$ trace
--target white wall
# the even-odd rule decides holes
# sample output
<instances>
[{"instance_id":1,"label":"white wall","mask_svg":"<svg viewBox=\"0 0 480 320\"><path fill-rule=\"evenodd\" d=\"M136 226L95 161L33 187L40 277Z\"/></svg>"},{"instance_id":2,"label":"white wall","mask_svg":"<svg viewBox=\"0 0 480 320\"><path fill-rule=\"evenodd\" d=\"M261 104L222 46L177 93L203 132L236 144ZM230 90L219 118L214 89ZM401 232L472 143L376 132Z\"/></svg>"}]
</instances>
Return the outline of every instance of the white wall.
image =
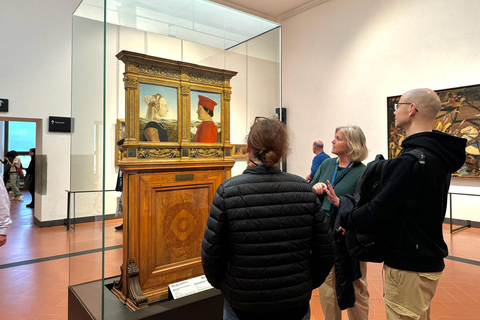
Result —
<instances>
[{"instance_id":1,"label":"white wall","mask_svg":"<svg viewBox=\"0 0 480 320\"><path fill-rule=\"evenodd\" d=\"M395 1L373 0L331 0L282 22L283 105L288 109L288 125L296 134L295 148L288 160L288 170L303 177L308 173L312 157L311 146L314 139L322 139L326 146L325 151L331 154L331 142L335 127L344 124L358 124L365 132L370 153L368 161L379 153L387 154L386 97L401 94L412 88L427 87L434 89L443 89L480 83L480 60L477 55L480 50L480 21L478 17L480 2L468 0L411 0ZM454 218L480 220L474 212L480 203L480 197L464 197L454 201ZM479 188L480 180L453 179L451 191L480 194Z\"/></svg>"},{"instance_id":2,"label":"white wall","mask_svg":"<svg viewBox=\"0 0 480 320\"><path fill-rule=\"evenodd\" d=\"M42 196L41 206L36 206L35 211L37 220L51 220L62 219L66 217L66 189L69 189L70 145L70 135L66 133L49 133L47 124L48 116L70 116L70 77L72 14L80 0L48 0L36 1L18 0L14 1L6 0L0 0L0 97L9 99L9 112L0 115L9 118L17 118L44 119L41 155L47 155L47 178L48 184L47 193Z\"/></svg>"}]
</instances>

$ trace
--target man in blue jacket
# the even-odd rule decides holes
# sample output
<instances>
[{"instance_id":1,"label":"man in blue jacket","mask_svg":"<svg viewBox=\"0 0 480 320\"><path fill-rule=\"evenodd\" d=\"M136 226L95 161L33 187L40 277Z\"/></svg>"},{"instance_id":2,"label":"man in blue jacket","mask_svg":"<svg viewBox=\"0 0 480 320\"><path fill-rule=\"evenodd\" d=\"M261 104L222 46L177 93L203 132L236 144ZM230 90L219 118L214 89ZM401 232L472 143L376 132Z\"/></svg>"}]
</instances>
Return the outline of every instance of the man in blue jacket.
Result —
<instances>
[{"instance_id":1,"label":"man in blue jacket","mask_svg":"<svg viewBox=\"0 0 480 320\"><path fill-rule=\"evenodd\" d=\"M331 157L323 151L324 145L322 141L320 140L315 140L313 144L312 150L315 155L315 156L312 161L311 171L309 175L306 176L306 181L310 182L312 180L316 173L322 162L327 159Z\"/></svg>"},{"instance_id":2,"label":"man in blue jacket","mask_svg":"<svg viewBox=\"0 0 480 320\"><path fill-rule=\"evenodd\" d=\"M403 151L419 148L425 156L424 172L419 176L415 170L418 161L413 157L398 157L392 160L386 169L384 177L380 183L377 195L369 202L352 211L341 216L341 226L347 229L351 228L376 233L380 230L385 230L392 249L384 264L385 277L384 297L387 319L430 319L430 305L443 270L445 266L444 259L448 254L448 249L443 237L442 226L445 215L451 174L460 168L465 161L465 152L466 140L432 130L433 124L442 104L437 94L429 89L416 89L406 92L395 106L395 126L405 130L407 136L402 143ZM412 197L413 190L417 190Z\"/></svg>"}]
</instances>

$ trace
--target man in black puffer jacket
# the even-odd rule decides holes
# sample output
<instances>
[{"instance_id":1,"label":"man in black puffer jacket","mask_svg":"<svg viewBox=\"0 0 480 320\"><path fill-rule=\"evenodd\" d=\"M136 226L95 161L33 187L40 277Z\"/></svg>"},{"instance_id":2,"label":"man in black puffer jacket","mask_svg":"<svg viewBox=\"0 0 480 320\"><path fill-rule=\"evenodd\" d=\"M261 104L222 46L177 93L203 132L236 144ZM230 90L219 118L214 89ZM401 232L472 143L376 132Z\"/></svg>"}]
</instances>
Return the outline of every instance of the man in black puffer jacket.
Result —
<instances>
[{"instance_id":1,"label":"man in black puffer jacket","mask_svg":"<svg viewBox=\"0 0 480 320\"><path fill-rule=\"evenodd\" d=\"M323 222L324 215L317 197L309 185L300 177L282 172L276 166L288 149L288 136L284 125L277 120L263 118L252 125L247 142L247 150L249 157L249 166L242 175L229 179L219 186L213 200L202 243L202 262L206 277L213 286L221 290L225 298L224 319L309 319L309 302L312 291L324 281L333 264L333 251L331 243L331 236Z\"/></svg>"}]
</instances>

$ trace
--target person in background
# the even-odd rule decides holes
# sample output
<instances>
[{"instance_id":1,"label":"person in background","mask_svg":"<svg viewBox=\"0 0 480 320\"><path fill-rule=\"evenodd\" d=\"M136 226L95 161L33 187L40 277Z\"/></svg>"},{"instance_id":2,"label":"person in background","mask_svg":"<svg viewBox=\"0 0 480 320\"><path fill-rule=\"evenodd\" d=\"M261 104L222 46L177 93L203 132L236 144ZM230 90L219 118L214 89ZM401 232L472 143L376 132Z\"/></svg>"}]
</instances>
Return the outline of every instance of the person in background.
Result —
<instances>
[{"instance_id":1,"label":"person in background","mask_svg":"<svg viewBox=\"0 0 480 320\"><path fill-rule=\"evenodd\" d=\"M378 187L379 191L371 201L349 212L341 213L340 226L344 229L358 229L378 234L378 230L383 230L388 236L387 240L391 247L390 254L384 261L384 300L387 319L430 319L431 302L445 266L444 259L448 254L448 248L443 237L443 224L446 211L451 175L464 164L466 157L465 151L466 139L431 130L442 104L438 96L432 89L422 88L411 90L402 95L399 102L395 104L395 127L406 131L406 137L402 143L403 150L420 149L425 155L424 169L421 176L414 173L417 160L412 157L398 157L391 160ZM412 200L411 190L417 190Z\"/></svg>"},{"instance_id":2,"label":"person in background","mask_svg":"<svg viewBox=\"0 0 480 320\"><path fill-rule=\"evenodd\" d=\"M35 148L31 148L29 151L29 156L30 154L31 158L28 168L21 168L26 171L26 173L24 181L24 185L29 191L31 195L31 203L30 203L25 206L33 209L34 208L35 198Z\"/></svg>"},{"instance_id":3,"label":"person in background","mask_svg":"<svg viewBox=\"0 0 480 320\"><path fill-rule=\"evenodd\" d=\"M0 183L0 247L6 243L8 230L12 222L10 215L10 203L8 193L4 184L2 180Z\"/></svg>"},{"instance_id":4,"label":"person in background","mask_svg":"<svg viewBox=\"0 0 480 320\"><path fill-rule=\"evenodd\" d=\"M123 212L123 173L119 167L118 171L117 180L115 190L121 192L122 192L121 196L120 197L120 204L118 205L122 206L122 210ZM124 150L123 147L125 139L121 139L117 141L117 146L122 155ZM123 230L123 223L120 225L115 227L116 230Z\"/></svg>"},{"instance_id":5,"label":"person in background","mask_svg":"<svg viewBox=\"0 0 480 320\"><path fill-rule=\"evenodd\" d=\"M323 282L333 263L333 252L331 235L324 223L324 214L319 200L307 182L301 177L282 172L278 167L279 162L286 156L289 145L286 126L278 120L257 117L248 134L246 149L249 165L242 175L233 177L223 182L218 188L213 199L202 242L201 258L205 276L212 286L221 290L224 297L223 320L246 319L250 320L261 319L289 320L310 319L309 301L313 290Z\"/></svg>"},{"instance_id":6,"label":"person in background","mask_svg":"<svg viewBox=\"0 0 480 320\"><path fill-rule=\"evenodd\" d=\"M324 146L323 142L320 140L315 140L313 144L312 150L315 155L315 156L312 161L311 171L309 175L306 176L306 181L310 182L313 178L322 162L327 159L331 157L323 151Z\"/></svg>"},{"instance_id":7,"label":"person in background","mask_svg":"<svg viewBox=\"0 0 480 320\"><path fill-rule=\"evenodd\" d=\"M8 163L9 167L10 186L14 194L9 200L16 200L21 201L24 197L19 188L19 177L20 179L19 173L16 169L22 169L21 161L16 152L17 151L11 150L5 156L3 163Z\"/></svg>"},{"instance_id":8,"label":"person in background","mask_svg":"<svg viewBox=\"0 0 480 320\"><path fill-rule=\"evenodd\" d=\"M311 182L311 186L323 201L323 208L327 216L326 221L332 231L334 231L335 216L332 215L334 209L326 194L328 182L331 185L337 196L354 193L357 182L366 167L362 162L368 155L365 136L361 128L355 125L338 126L335 130L335 137L332 143L332 152L338 158L329 158L322 163ZM368 320L369 304L369 294L367 288L367 263L352 259L348 254L340 254L336 249L335 266L319 289L320 300L325 319L342 320L341 310L346 309L349 320ZM337 274L348 274L350 277L336 277ZM352 281L344 280L351 277Z\"/></svg>"}]
</instances>

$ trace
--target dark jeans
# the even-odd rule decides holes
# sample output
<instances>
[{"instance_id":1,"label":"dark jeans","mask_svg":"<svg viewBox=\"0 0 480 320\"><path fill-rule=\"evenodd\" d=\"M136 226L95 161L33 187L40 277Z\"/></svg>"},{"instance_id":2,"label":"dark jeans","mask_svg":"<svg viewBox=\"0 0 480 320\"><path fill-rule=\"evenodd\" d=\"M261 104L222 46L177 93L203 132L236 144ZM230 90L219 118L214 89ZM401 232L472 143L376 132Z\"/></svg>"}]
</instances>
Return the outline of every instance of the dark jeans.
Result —
<instances>
[{"instance_id":1,"label":"dark jeans","mask_svg":"<svg viewBox=\"0 0 480 320\"><path fill-rule=\"evenodd\" d=\"M237 316L232 308L226 300L224 300L223 319L224 320L240 320ZM310 308L308 308L308 310L304 317L303 316L302 320L309 320L310 318Z\"/></svg>"}]
</instances>

